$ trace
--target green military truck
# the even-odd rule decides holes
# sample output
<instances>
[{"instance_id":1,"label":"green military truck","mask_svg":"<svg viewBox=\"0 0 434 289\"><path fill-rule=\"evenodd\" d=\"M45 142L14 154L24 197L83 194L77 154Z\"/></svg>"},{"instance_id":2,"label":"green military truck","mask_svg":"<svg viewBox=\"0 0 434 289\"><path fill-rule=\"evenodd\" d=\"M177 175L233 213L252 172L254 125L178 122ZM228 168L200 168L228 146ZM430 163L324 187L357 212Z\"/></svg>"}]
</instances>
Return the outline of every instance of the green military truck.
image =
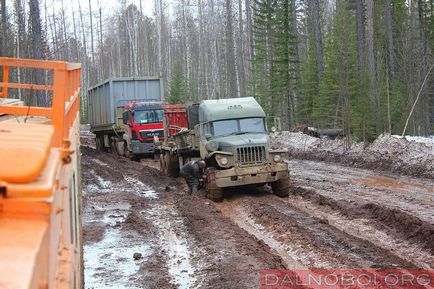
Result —
<instances>
[{"instance_id":1,"label":"green military truck","mask_svg":"<svg viewBox=\"0 0 434 289\"><path fill-rule=\"evenodd\" d=\"M182 105L177 104L163 106L164 112L164 140L161 144L156 137L157 146L161 149L160 164L161 171L168 175L173 176L179 175L179 169L191 158L200 158L206 161L207 167L205 172L206 180L205 185L208 198L214 201L222 201L224 188L248 185L260 185L269 184L275 194L281 197L288 196L290 188L288 166L284 161L287 151L283 149L272 149L267 129L266 116L262 108L253 97L214 100L204 100L200 104Z\"/></svg>"}]
</instances>

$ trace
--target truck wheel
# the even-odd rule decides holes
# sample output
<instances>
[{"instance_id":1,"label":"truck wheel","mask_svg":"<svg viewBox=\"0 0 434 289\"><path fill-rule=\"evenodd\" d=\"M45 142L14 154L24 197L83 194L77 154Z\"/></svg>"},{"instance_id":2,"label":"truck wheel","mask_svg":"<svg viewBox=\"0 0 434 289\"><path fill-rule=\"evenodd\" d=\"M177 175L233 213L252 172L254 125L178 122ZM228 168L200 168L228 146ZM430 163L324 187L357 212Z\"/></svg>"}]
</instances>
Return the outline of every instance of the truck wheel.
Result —
<instances>
[{"instance_id":1,"label":"truck wheel","mask_svg":"<svg viewBox=\"0 0 434 289\"><path fill-rule=\"evenodd\" d=\"M178 177L179 175L179 163L177 157L172 154L169 152L165 152L164 157L165 164L166 170L167 171L166 175L173 177Z\"/></svg>"},{"instance_id":2,"label":"truck wheel","mask_svg":"<svg viewBox=\"0 0 434 289\"><path fill-rule=\"evenodd\" d=\"M114 140L112 140L111 143L111 150L114 155L119 155L119 153L117 149L116 141Z\"/></svg>"},{"instance_id":3,"label":"truck wheel","mask_svg":"<svg viewBox=\"0 0 434 289\"><path fill-rule=\"evenodd\" d=\"M128 149L128 146L126 142L124 142L124 153L125 157L129 158L130 160L133 156L132 152Z\"/></svg>"},{"instance_id":4,"label":"truck wheel","mask_svg":"<svg viewBox=\"0 0 434 289\"><path fill-rule=\"evenodd\" d=\"M214 202L221 202L223 199L223 192L222 188L218 187L217 186L215 182L214 181L207 184L207 198Z\"/></svg>"},{"instance_id":5,"label":"truck wheel","mask_svg":"<svg viewBox=\"0 0 434 289\"><path fill-rule=\"evenodd\" d=\"M160 160L160 172L161 172L166 175L168 174L167 171L167 169L164 156L163 154L160 154L159 158Z\"/></svg>"},{"instance_id":6,"label":"truck wheel","mask_svg":"<svg viewBox=\"0 0 434 289\"><path fill-rule=\"evenodd\" d=\"M271 184L272 189L274 194L280 197L287 197L289 194L290 188L290 184L288 176L287 178L280 179L272 183Z\"/></svg>"},{"instance_id":7,"label":"truck wheel","mask_svg":"<svg viewBox=\"0 0 434 289\"><path fill-rule=\"evenodd\" d=\"M98 134L95 138L95 141L96 151L101 152L105 151L104 150L103 147L103 142L101 141L101 137L98 136Z\"/></svg>"},{"instance_id":8,"label":"truck wheel","mask_svg":"<svg viewBox=\"0 0 434 289\"><path fill-rule=\"evenodd\" d=\"M215 202L221 202L223 199L223 192L222 188L218 187L215 180L215 176L213 172L211 171L208 173L206 187L207 198Z\"/></svg>"}]
</instances>

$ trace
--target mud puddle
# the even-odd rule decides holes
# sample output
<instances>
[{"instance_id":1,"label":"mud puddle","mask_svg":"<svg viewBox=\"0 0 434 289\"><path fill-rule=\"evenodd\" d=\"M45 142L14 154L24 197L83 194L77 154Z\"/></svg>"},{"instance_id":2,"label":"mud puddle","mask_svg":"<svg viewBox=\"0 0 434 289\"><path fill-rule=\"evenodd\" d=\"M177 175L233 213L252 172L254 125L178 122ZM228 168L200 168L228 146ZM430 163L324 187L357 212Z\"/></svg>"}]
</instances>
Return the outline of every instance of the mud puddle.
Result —
<instances>
[{"instance_id":1,"label":"mud puddle","mask_svg":"<svg viewBox=\"0 0 434 289\"><path fill-rule=\"evenodd\" d=\"M166 263L170 275L173 282L177 288L182 289L197 288L198 284L198 280L195 276L196 268L192 265L191 260L193 256L186 239L184 235L185 229L182 221L176 214L173 207L169 206L161 206L157 205L147 212L151 217L154 225L159 233L159 237L160 247L165 248L167 257Z\"/></svg>"},{"instance_id":2,"label":"mud puddle","mask_svg":"<svg viewBox=\"0 0 434 289\"><path fill-rule=\"evenodd\" d=\"M88 223L97 222L102 222L106 224L106 229L101 240L91 244L85 244L84 249L85 283L85 289L113 289L117 288L124 289L140 288L133 285L137 278L136 276L142 263L146 262L146 258L152 251L151 245L141 241L142 238L136 234L125 234L120 227L125 221L130 211L130 205L125 203L121 203L117 206L106 206L104 216L99 220L92 220L86 221L87 226L93 226ZM140 253L142 257L135 260L133 257L135 253ZM94 208L98 210L103 208Z\"/></svg>"}]
</instances>

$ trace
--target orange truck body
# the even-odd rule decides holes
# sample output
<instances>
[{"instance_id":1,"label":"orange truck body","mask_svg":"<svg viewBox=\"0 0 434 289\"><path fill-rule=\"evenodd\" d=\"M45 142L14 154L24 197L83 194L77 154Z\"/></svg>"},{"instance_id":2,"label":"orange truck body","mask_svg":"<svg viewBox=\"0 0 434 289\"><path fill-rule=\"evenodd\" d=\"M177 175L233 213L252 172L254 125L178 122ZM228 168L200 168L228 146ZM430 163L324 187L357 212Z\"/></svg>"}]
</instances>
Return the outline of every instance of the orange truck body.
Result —
<instances>
[{"instance_id":1,"label":"orange truck body","mask_svg":"<svg viewBox=\"0 0 434 289\"><path fill-rule=\"evenodd\" d=\"M3 77L0 87L0 272L0 289L42 288L83 288L83 281L81 213L79 162L80 153L79 149L80 64L62 62L6 58L0 57L0 71ZM33 91L40 91L51 98L51 107L35 107L22 105L4 105L6 98L19 90L33 96ZM10 82L10 76L20 71L44 71L45 84L35 84Z\"/></svg>"}]
</instances>

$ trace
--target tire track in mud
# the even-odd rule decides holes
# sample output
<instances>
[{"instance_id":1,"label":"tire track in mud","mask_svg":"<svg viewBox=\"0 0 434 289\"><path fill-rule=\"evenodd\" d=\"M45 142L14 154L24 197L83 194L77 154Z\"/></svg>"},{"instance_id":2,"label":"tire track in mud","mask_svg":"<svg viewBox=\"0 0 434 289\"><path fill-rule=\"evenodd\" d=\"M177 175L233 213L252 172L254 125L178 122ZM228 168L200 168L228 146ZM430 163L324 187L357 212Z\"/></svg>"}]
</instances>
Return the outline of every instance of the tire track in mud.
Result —
<instances>
[{"instance_id":1,"label":"tire track in mud","mask_svg":"<svg viewBox=\"0 0 434 289\"><path fill-rule=\"evenodd\" d=\"M422 220L415 216L411 215L406 212L393 208L384 207L374 203L357 204L335 199L331 197L323 195L319 192L301 187L294 187L293 192L294 196L298 196L320 207L327 207L338 212L344 216L351 219L367 219L371 221L371 226L377 229L385 232L389 235L399 240L403 240L417 245L428 252L431 256L434 255L434 224Z\"/></svg>"},{"instance_id":2,"label":"tire track in mud","mask_svg":"<svg viewBox=\"0 0 434 289\"><path fill-rule=\"evenodd\" d=\"M259 274L261 269L284 269L284 263L275 251L264 243L263 241L246 232L236 224L222 214L215 204L207 200L202 196L182 196L176 203L177 212L184 217L184 223L188 233L192 238L194 246L203 255L198 259L192 261L202 263L202 269L199 274L205 277L204 282L200 288L224 289L231 288L258 288L260 283L260 276ZM202 260L207 260L204 264Z\"/></svg>"},{"instance_id":3,"label":"tire track in mud","mask_svg":"<svg viewBox=\"0 0 434 289\"><path fill-rule=\"evenodd\" d=\"M86 224L84 230L87 235L86 244L102 247L101 242L107 232L119 229L123 237L118 242L121 249L122 243L132 239L151 246L149 251L144 254L142 259L136 261L140 266L138 271L122 281L129 282L128 288L199 288L258 288L260 269L281 269L285 267L277 253L259 240L247 233L230 220L224 217L214 204L200 195L192 196L185 195L186 187L182 180L165 177L156 169L148 167L148 161L134 162L108 154L100 154L89 148L83 148L83 178L85 187L91 188L91 192L85 192L85 219L94 218L98 220L105 219L110 210L114 227L104 227L100 238L92 237L93 224ZM108 256L101 256L108 259L105 267L97 268L100 272L94 276L98 280L108 279L112 268L117 268L118 264ZM132 256L127 256L128 260L120 260L120 262L132 262ZM123 288L115 279L116 286ZM124 211L118 209L123 206Z\"/></svg>"},{"instance_id":4,"label":"tire track in mud","mask_svg":"<svg viewBox=\"0 0 434 289\"><path fill-rule=\"evenodd\" d=\"M403 232L398 236L389 226L374 218L368 212L362 213L361 209L353 208L347 203L337 203L333 200L328 200L322 196L319 198L314 198L308 193L301 195L298 193L290 196L286 202L311 215L319 219L327 220L329 224L350 235L364 239L406 260L410 260L417 268L434 268L434 255L419 242L405 238L400 238L407 232ZM391 224L395 225L400 221L396 220Z\"/></svg>"},{"instance_id":5,"label":"tire track in mud","mask_svg":"<svg viewBox=\"0 0 434 289\"><path fill-rule=\"evenodd\" d=\"M328 219L315 216L310 212L303 211L284 200L271 195L261 193L257 194L253 196L236 196L218 205L222 212L250 233L263 240L270 246L280 248L279 253L284 260L290 258L287 263L290 268L308 267L339 268L390 268L397 267L404 268L425 267L429 265L425 262L420 263L419 267L412 262L405 260L393 252L378 246L363 236L355 236L358 234L350 234L340 228L329 223ZM293 264L291 260L295 260L299 264Z\"/></svg>"},{"instance_id":6,"label":"tire track in mud","mask_svg":"<svg viewBox=\"0 0 434 289\"><path fill-rule=\"evenodd\" d=\"M291 172L291 176L297 186L307 188L318 192L325 196L355 204L363 204L372 203L385 208L394 209L398 209L418 218L426 222L434 224L434 181L426 179L420 179L388 174L378 175L375 172L362 169L350 168L326 163L307 161L294 160L289 162L289 167Z\"/></svg>"}]
</instances>

